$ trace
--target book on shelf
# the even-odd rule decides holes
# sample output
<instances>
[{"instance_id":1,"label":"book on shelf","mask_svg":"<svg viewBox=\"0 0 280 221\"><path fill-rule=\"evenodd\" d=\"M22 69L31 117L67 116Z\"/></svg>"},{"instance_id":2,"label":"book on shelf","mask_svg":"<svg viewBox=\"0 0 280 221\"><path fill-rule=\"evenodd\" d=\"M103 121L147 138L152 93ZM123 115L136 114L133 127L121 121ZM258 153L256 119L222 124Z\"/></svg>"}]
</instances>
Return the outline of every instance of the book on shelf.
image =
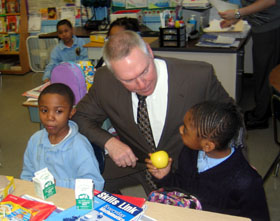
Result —
<instances>
[{"instance_id":1,"label":"book on shelf","mask_svg":"<svg viewBox=\"0 0 280 221\"><path fill-rule=\"evenodd\" d=\"M20 11L20 5L19 0L5 0L5 5L6 13L19 13Z\"/></svg>"},{"instance_id":2,"label":"book on shelf","mask_svg":"<svg viewBox=\"0 0 280 221\"><path fill-rule=\"evenodd\" d=\"M0 5L1 3L0 8L0 14L5 14L6 13L5 4L5 0L1 0Z\"/></svg>"},{"instance_id":3,"label":"book on shelf","mask_svg":"<svg viewBox=\"0 0 280 221\"><path fill-rule=\"evenodd\" d=\"M12 15L8 15L10 16L7 16L7 32L18 32L19 28L19 20L20 20L19 16Z\"/></svg>"},{"instance_id":4,"label":"book on shelf","mask_svg":"<svg viewBox=\"0 0 280 221\"><path fill-rule=\"evenodd\" d=\"M4 16L0 16L0 32L6 32L6 17Z\"/></svg>"},{"instance_id":5,"label":"book on shelf","mask_svg":"<svg viewBox=\"0 0 280 221\"><path fill-rule=\"evenodd\" d=\"M10 47L10 38L8 34L5 34L4 37L4 49L5 51L9 51Z\"/></svg>"},{"instance_id":6,"label":"book on shelf","mask_svg":"<svg viewBox=\"0 0 280 221\"><path fill-rule=\"evenodd\" d=\"M20 39L19 34L9 34L10 38L10 51L19 51L19 45Z\"/></svg>"},{"instance_id":7,"label":"book on shelf","mask_svg":"<svg viewBox=\"0 0 280 221\"><path fill-rule=\"evenodd\" d=\"M5 49L5 35L1 34L0 37L0 51L4 51Z\"/></svg>"}]
</instances>

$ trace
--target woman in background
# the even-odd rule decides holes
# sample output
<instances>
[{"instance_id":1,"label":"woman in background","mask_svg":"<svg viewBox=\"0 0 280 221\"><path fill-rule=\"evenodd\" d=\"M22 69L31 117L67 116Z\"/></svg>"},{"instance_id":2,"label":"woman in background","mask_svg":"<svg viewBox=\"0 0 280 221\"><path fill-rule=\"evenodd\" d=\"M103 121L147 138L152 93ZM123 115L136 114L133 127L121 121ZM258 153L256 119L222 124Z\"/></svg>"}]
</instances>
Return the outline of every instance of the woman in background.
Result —
<instances>
[{"instance_id":1,"label":"woman in background","mask_svg":"<svg viewBox=\"0 0 280 221\"><path fill-rule=\"evenodd\" d=\"M139 25L138 20L134 18L133 18L124 17L116 19L114 22L112 22L110 26L107 34L107 38L121 31L128 30L138 32L140 32L140 28ZM103 57L101 57L96 66L96 68L98 68L102 66L104 62Z\"/></svg>"},{"instance_id":2,"label":"woman in background","mask_svg":"<svg viewBox=\"0 0 280 221\"><path fill-rule=\"evenodd\" d=\"M223 12L219 12L219 14L223 20L221 23L221 27L228 27L236 23L241 19L246 19L251 26L253 45L253 62L254 82L255 108L245 112L245 125L248 130L257 129L264 129L268 127L268 119L271 114L270 105L270 100L271 96L268 77L270 72L276 65L280 63L280 0L241 0L242 8L235 10L228 10Z\"/></svg>"}]
</instances>

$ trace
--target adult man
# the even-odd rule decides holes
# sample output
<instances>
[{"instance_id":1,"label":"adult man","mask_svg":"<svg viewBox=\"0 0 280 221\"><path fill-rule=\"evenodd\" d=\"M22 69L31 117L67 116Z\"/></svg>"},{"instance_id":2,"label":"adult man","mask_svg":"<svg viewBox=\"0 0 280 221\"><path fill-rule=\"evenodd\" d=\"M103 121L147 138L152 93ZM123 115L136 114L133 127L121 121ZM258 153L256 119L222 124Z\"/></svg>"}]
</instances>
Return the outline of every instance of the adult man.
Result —
<instances>
[{"instance_id":1,"label":"adult man","mask_svg":"<svg viewBox=\"0 0 280 221\"><path fill-rule=\"evenodd\" d=\"M183 145L178 131L185 113L192 105L205 100L216 99L227 101L231 99L225 91L213 73L213 67L205 62L187 61L176 59L155 59L151 48L140 37L136 32L125 31L111 36L104 46L103 55L106 65L97 71L94 84L87 95L82 99L78 105L76 114L73 119L79 124L80 130L90 141L101 147L105 147L109 155L106 159L105 168L103 175L106 181L105 190L115 192L125 186L141 183L147 194L152 190L145 177L145 165L144 160L153 149L166 150L174 160L175 168L177 167L177 159ZM139 129L137 122L137 110L138 100L137 95L147 96L146 100L155 146L149 144ZM100 128L105 118L109 118L118 135L120 140Z\"/></svg>"}]
</instances>

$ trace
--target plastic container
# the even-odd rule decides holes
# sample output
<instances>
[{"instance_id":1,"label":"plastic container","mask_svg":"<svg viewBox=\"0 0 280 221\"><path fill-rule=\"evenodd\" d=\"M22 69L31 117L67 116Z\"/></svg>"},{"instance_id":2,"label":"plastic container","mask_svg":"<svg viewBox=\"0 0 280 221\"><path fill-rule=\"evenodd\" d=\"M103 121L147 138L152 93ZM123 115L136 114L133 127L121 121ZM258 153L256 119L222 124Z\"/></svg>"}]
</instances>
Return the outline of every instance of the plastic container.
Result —
<instances>
[{"instance_id":1,"label":"plastic container","mask_svg":"<svg viewBox=\"0 0 280 221\"><path fill-rule=\"evenodd\" d=\"M195 15L191 15L191 16L188 22L189 23L194 25L194 29L196 29L197 22L195 18Z\"/></svg>"}]
</instances>

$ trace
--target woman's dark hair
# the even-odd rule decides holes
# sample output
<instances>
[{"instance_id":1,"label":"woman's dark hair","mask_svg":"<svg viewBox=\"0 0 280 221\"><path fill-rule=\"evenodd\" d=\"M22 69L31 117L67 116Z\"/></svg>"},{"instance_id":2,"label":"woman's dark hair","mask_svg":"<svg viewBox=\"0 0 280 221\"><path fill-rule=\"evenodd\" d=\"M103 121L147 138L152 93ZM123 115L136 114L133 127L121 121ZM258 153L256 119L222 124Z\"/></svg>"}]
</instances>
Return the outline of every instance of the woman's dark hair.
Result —
<instances>
[{"instance_id":1,"label":"woman's dark hair","mask_svg":"<svg viewBox=\"0 0 280 221\"><path fill-rule=\"evenodd\" d=\"M122 27L126 30L128 30L136 32L140 32L140 29L138 20L134 18L122 17L117 19L111 23L109 29L107 33L107 37L109 37L110 32L113 27L118 26ZM103 65L104 61L103 57L102 56L95 67L97 69Z\"/></svg>"},{"instance_id":2,"label":"woman's dark hair","mask_svg":"<svg viewBox=\"0 0 280 221\"><path fill-rule=\"evenodd\" d=\"M113 27L118 26L122 27L126 30L128 30L138 32L140 31L139 23L137 19L136 18L122 17L117 19L111 23L108 31L108 36L110 32Z\"/></svg>"},{"instance_id":3,"label":"woman's dark hair","mask_svg":"<svg viewBox=\"0 0 280 221\"><path fill-rule=\"evenodd\" d=\"M60 20L57 24L56 27L58 31L59 26L66 25L72 29L73 27L70 21L66 19L62 19L64 20Z\"/></svg>"},{"instance_id":4,"label":"woman's dark hair","mask_svg":"<svg viewBox=\"0 0 280 221\"><path fill-rule=\"evenodd\" d=\"M67 85L60 83L53 83L46 87L40 94L38 99L38 103L39 103L42 96L48 94L58 94L66 98L71 107L73 106L75 101L75 97L73 91Z\"/></svg>"},{"instance_id":5,"label":"woman's dark hair","mask_svg":"<svg viewBox=\"0 0 280 221\"><path fill-rule=\"evenodd\" d=\"M208 101L201 103L197 104L190 109L193 119L194 126L197 130L197 136L199 137L208 139L215 143L217 150L221 150L227 148L232 141L238 138L240 129L243 127L243 117L237 106L232 103L225 103L214 101Z\"/></svg>"}]
</instances>

